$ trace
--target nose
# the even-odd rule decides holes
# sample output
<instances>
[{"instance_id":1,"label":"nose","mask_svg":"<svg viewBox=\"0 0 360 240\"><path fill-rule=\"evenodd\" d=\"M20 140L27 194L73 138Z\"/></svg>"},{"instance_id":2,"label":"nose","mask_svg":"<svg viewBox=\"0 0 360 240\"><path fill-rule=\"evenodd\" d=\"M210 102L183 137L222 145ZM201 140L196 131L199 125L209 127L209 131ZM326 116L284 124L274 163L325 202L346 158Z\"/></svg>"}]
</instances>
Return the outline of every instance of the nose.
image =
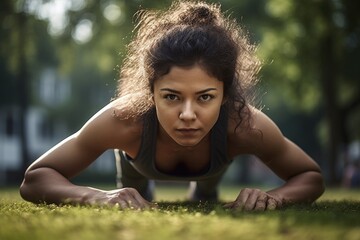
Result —
<instances>
[{"instance_id":1,"label":"nose","mask_svg":"<svg viewBox=\"0 0 360 240\"><path fill-rule=\"evenodd\" d=\"M184 121L192 121L196 119L197 118L195 110L193 105L194 104L189 101L188 101L183 104L183 105L179 115L179 118Z\"/></svg>"}]
</instances>

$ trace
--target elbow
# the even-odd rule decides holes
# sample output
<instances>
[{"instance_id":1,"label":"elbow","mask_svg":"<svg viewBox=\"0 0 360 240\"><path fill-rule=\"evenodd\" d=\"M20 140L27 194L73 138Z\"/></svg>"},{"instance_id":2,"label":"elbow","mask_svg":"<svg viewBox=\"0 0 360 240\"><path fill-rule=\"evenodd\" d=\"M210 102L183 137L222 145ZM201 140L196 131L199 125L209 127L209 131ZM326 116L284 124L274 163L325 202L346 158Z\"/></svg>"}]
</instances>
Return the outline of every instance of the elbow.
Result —
<instances>
[{"instance_id":1,"label":"elbow","mask_svg":"<svg viewBox=\"0 0 360 240\"><path fill-rule=\"evenodd\" d=\"M30 170L29 169L25 172L24 177L24 178L20 186L19 191L20 195L24 200L29 201L35 203L39 203L39 201L36 197L36 194L38 186L36 182L39 177L38 175L40 174L38 169Z\"/></svg>"},{"instance_id":2,"label":"elbow","mask_svg":"<svg viewBox=\"0 0 360 240\"><path fill-rule=\"evenodd\" d=\"M27 201L31 201L30 192L31 194L31 186L32 172L28 170L27 170L24 175L24 178L20 186L19 191L20 195L23 199Z\"/></svg>"},{"instance_id":3,"label":"elbow","mask_svg":"<svg viewBox=\"0 0 360 240\"><path fill-rule=\"evenodd\" d=\"M55 170L51 168L45 167L41 167L33 169L27 170L25 173L24 178L19 190L21 196L24 200L29 201L35 203L59 203L59 189L64 186L69 184L66 178L65 178Z\"/></svg>"},{"instance_id":4,"label":"elbow","mask_svg":"<svg viewBox=\"0 0 360 240\"><path fill-rule=\"evenodd\" d=\"M23 197L21 198L27 201L31 201L28 193L31 192L28 189L28 188L25 182L23 181L19 189L20 196Z\"/></svg>"},{"instance_id":5,"label":"elbow","mask_svg":"<svg viewBox=\"0 0 360 240\"><path fill-rule=\"evenodd\" d=\"M287 181L286 185L290 187L291 191L288 192L288 196L287 201L290 203L311 203L317 200L324 193L325 189L324 179L320 171L312 170L298 175L291 178Z\"/></svg>"},{"instance_id":6,"label":"elbow","mask_svg":"<svg viewBox=\"0 0 360 240\"><path fill-rule=\"evenodd\" d=\"M325 186L325 182L322 174L321 173L320 171L318 174L319 175L318 178L319 194L318 198L324 193L326 188Z\"/></svg>"},{"instance_id":7,"label":"elbow","mask_svg":"<svg viewBox=\"0 0 360 240\"><path fill-rule=\"evenodd\" d=\"M309 187L313 189L311 192L313 192L312 196L308 199L310 201L308 202L313 202L320 198L325 191L325 182L323 177L320 171L312 171L314 172L309 172L307 176L308 178L308 185L313 187Z\"/></svg>"}]
</instances>

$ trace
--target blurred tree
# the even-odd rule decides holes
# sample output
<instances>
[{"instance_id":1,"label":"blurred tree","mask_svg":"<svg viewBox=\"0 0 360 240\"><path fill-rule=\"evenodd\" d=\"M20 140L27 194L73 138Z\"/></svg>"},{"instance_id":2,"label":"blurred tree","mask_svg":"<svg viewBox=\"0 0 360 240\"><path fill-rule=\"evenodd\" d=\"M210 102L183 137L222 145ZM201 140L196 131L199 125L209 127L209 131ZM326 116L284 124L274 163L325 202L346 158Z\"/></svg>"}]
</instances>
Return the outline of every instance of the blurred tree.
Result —
<instances>
[{"instance_id":1,"label":"blurred tree","mask_svg":"<svg viewBox=\"0 0 360 240\"><path fill-rule=\"evenodd\" d=\"M50 31L56 42L56 49L60 63L59 67L62 73L67 75L72 79L73 93L71 99L64 105L54 113L57 118L62 118L66 121L72 123L70 128L73 132L80 127L88 117L92 115L97 109L108 102L115 94L116 87L119 69L126 50L126 46L133 36L134 20L133 15L141 8L160 8L170 3L171 1L152 2L146 1L78 1L69 1L69 5L64 13L66 20L63 27ZM46 19L51 28L51 18Z\"/></svg>"},{"instance_id":2,"label":"blurred tree","mask_svg":"<svg viewBox=\"0 0 360 240\"><path fill-rule=\"evenodd\" d=\"M27 142L25 118L30 105L40 105L47 110L51 117L67 122L71 131L77 130L91 114L114 96L117 81L119 65L123 57L126 45L131 37L134 22L132 17L136 11L142 8L141 1L91 1L79 0L75 1L21 0L14 1L6 0L0 2L0 19L1 23L0 36L0 72L1 76L0 91L0 106L17 106L19 110L19 132L21 141L22 157L21 175L30 162ZM57 69L58 74L65 75L72 82L72 97L62 105L53 106L40 102L37 92L32 92L43 70L50 67ZM163 6L171 1L144 3L146 8L150 8Z\"/></svg>"},{"instance_id":3,"label":"blurred tree","mask_svg":"<svg viewBox=\"0 0 360 240\"><path fill-rule=\"evenodd\" d=\"M3 63L2 72L4 75L1 85L3 85L2 92L8 92L4 94L3 103L15 105L19 106L19 132L21 145L22 167L23 171L29 162L26 128L25 119L28 107L29 94L28 96L30 74L27 59L30 54L29 35L28 27L30 23L25 10L27 6L25 2L19 2L17 6L11 0L1 1L0 11L0 20L2 24L1 29L0 54L0 58ZM16 96L8 96L13 94Z\"/></svg>"},{"instance_id":4,"label":"blurred tree","mask_svg":"<svg viewBox=\"0 0 360 240\"><path fill-rule=\"evenodd\" d=\"M282 92L284 103L298 109L313 112L323 108L326 115L326 131L322 138L326 146L327 154L326 154L330 183L335 184L340 182L339 166L346 164L339 161L343 148L347 146L351 140L359 138L359 126L353 125L351 129L348 128L350 122L359 117L360 94L359 96L360 83L358 79L360 68L356 67L360 49L360 18L355 9L360 9L360 2L344 0L290 1L271 0L266 3L265 8L270 17L263 25L261 45L259 51L264 59L271 59L270 63L264 67L263 73L269 81L271 85L278 89L273 91Z\"/></svg>"}]
</instances>

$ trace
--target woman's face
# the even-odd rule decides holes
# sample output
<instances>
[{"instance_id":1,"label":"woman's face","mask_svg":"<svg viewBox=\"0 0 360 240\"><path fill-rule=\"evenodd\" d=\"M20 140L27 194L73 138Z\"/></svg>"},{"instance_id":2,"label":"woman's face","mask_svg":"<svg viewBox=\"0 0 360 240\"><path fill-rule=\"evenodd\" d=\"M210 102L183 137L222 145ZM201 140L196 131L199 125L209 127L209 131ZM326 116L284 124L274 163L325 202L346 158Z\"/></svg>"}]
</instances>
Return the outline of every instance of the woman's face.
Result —
<instances>
[{"instance_id":1,"label":"woman's face","mask_svg":"<svg viewBox=\"0 0 360 240\"><path fill-rule=\"evenodd\" d=\"M197 145L209 132L217 121L223 100L223 83L216 78L209 75L198 65L186 68L173 66L170 72L154 82L154 99L159 126L159 137L170 138L179 145L185 147L192 147Z\"/></svg>"}]
</instances>

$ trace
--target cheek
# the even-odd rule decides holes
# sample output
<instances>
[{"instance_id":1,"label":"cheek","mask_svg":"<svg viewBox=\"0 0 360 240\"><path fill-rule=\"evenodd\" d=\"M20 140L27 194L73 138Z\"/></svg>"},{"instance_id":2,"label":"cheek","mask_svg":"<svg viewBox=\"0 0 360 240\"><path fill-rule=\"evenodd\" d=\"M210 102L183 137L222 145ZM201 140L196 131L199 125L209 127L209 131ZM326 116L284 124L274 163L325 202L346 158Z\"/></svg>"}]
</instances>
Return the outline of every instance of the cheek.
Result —
<instances>
[{"instance_id":1,"label":"cheek","mask_svg":"<svg viewBox=\"0 0 360 240\"><path fill-rule=\"evenodd\" d=\"M157 104L156 106L155 104L157 118L161 125L167 125L174 121L177 117L175 113L174 114L175 109L169 107L162 104Z\"/></svg>"}]
</instances>

